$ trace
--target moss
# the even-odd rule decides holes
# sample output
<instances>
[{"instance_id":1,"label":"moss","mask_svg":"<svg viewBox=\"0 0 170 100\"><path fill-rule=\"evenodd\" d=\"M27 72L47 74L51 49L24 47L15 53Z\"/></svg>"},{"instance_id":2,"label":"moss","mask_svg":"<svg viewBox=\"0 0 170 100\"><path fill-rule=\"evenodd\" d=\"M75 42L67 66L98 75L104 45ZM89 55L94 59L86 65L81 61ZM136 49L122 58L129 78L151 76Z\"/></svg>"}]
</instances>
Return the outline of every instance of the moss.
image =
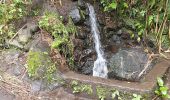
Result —
<instances>
[{"instance_id":1,"label":"moss","mask_svg":"<svg viewBox=\"0 0 170 100\"><path fill-rule=\"evenodd\" d=\"M74 65L73 53L74 47L72 42L72 38L70 37L74 37L76 35L77 31L77 30L73 22L72 21L72 20L69 16L68 23L65 25L63 22L63 21L62 17L55 13L47 12L46 12L44 16L43 15L39 22L39 26L49 32L54 38L54 40L52 44L52 48L55 48L59 50L67 59L67 61L70 67L73 67Z\"/></svg>"},{"instance_id":2,"label":"moss","mask_svg":"<svg viewBox=\"0 0 170 100\"><path fill-rule=\"evenodd\" d=\"M100 86L97 86L96 89L98 98L101 100L104 100L107 96L109 92L110 91L106 90L108 89Z\"/></svg>"},{"instance_id":3,"label":"moss","mask_svg":"<svg viewBox=\"0 0 170 100\"><path fill-rule=\"evenodd\" d=\"M84 92L90 95L91 94L93 93L92 86L90 85L78 83L78 81L75 81L75 80L71 82L71 87L73 91L73 93L77 93Z\"/></svg>"},{"instance_id":4,"label":"moss","mask_svg":"<svg viewBox=\"0 0 170 100\"><path fill-rule=\"evenodd\" d=\"M5 45L6 40L12 38L12 37L15 33L15 24L14 26L13 21L21 19L22 17L27 15L28 13L28 8L30 7L27 7L31 4L31 0L27 1L19 0L13 0L9 2L7 1L4 3L0 3L0 45L3 46Z\"/></svg>"},{"instance_id":5,"label":"moss","mask_svg":"<svg viewBox=\"0 0 170 100\"><path fill-rule=\"evenodd\" d=\"M48 81L50 83L54 80L55 80L53 76L53 75L57 70L56 66L55 65L51 60L47 53L43 52L35 52L31 51L28 53L27 62L27 68L29 76L33 79L44 79Z\"/></svg>"}]
</instances>

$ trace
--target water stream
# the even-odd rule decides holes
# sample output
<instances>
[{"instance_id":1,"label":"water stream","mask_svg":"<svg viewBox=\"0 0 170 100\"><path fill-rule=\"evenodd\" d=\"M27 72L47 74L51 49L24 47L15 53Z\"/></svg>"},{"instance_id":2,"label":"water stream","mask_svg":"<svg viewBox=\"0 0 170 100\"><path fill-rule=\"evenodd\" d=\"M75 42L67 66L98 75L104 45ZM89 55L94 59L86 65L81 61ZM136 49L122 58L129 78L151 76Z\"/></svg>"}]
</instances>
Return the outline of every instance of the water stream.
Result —
<instances>
[{"instance_id":1,"label":"water stream","mask_svg":"<svg viewBox=\"0 0 170 100\"><path fill-rule=\"evenodd\" d=\"M89 15L90 17L91 31L93 34L94 41L95 45L95 49L97 54L97 59L94 63L93 72L93 76L101 77L103 78L107 78L107 75L108 71L106 61L104 57L103 58L104 53L101 48L100 35L99 37L100 33L99 30L97 26L96 16L95 14L94 7L92 5L88 4L87 3L89 10L90 14Z\"/></svg>"}]
</instances>

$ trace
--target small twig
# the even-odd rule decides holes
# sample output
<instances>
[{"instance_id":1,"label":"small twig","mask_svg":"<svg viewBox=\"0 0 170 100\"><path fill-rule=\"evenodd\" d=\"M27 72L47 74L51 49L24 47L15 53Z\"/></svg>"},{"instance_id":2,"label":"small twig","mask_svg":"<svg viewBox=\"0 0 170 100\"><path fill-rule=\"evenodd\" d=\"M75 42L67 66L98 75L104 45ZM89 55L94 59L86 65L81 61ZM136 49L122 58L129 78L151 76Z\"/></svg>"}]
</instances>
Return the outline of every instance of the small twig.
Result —
<instances>
[{"instance_id":1,"label":"small twig","mask_svg":"<svg viewBox=\"0 0 170 100\"><path fill-rule=\"evenodd\" d=\"M20 30L21 32L21 28L22 29L28 24L25 24L25 25L21 27L18 31L9 41L10 43L18 34Z\"/></svg>"},{"instance_id":2,"label":"small twig","mask_svg":"<svg viewBox=\"0 0 170 100\"><path fill-rule=\"evenodd\" d=\"M61 5L62 7L62 3L61 0L59 0L60 7Z\"/></svg>"},{"instance_id":3,"label":"small twig","mask_svg":"<svg viewBox=\"0 0 170 100\"><path fill-rule=\"evenodd\" d=\"M21 78L22 81L25 76L27 72L27 69L25 69L24 73Z\"/></svg>"},{"instance_id":4,"label":"small twig","mask_svg":"<svg viewBox=\"0 0 170 100\"><path fill-rule=\"evenodd\" d=\"M152 100L156 100L158 98L157 94Z\"/></svg>"},{"instance_id":5,"label":"small twig","mask_svg":"<svg viewBox=\"0 0 170 100\"><path fill-rule=\"evenodd\" d=\"M141 77L142 74L146 71L153 59L152 59L148 61L147 62L144 67L144 68L140 73L138 76L138 78ZM150 55L149 60L151 57Z\"/></svg>"}]
</instances>

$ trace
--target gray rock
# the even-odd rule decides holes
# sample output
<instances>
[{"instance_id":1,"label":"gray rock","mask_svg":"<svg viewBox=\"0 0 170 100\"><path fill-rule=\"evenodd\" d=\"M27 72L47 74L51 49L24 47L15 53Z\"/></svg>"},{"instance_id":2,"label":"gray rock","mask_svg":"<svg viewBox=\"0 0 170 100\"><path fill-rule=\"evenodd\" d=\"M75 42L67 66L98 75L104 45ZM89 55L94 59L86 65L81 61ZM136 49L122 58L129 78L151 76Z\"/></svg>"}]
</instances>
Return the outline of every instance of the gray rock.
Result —
<instances>
[{"instance_id":1,"label":"gray rock","mask_svg":"<svg viewBox=\"0 0 170 100\"><path fill-rule=\"evenodd\" d=\"M57 82L54 82L52 83L48 86L50 90L53 90L60 86L61 85Z\"/></svg>"},{"instance_id":2,"label":"gray rock","mask_svg":"<svg viewBox=\"0 0 170 100\"><path fill-rule=\"evenodd\" d=\"M41 90L42 82L43 81L37 80L36 80L32 82L31 85L31 90L34 92L39 92Z\"/></svg>"},{"instance_id":3,"label":"gray rock","mask_svg":"<svg viewBox=\"0 0 170 100\"><path fill-rule=\"evenodd\" d=\"M32 35L31 36L31 32L29 28L23 28L25 29L21 29L18 33L19 41L24 44L28 42Z\"/></svg>"},{"instance_id":4,"label":"gray rock","mask_svg":"<svg viewBox=\"0 0 170 100\"><path fill-rule=\"evenodd\" d=\"M24 27L18 31L18 33L19 41L24 44L26 44L31 38L33 34L34 33L38 31L39 29L38 25L37 25L34 23L28 23L24 26L26 27Z\"/></svg>"},{"instance_id":5,"label":"gray rock","mask_svg":"<svg viewBox=\"0 0 170 100\"><path fill-rule=\"evenodd\" d=\"M47 41L43 41L41 35L39 34L33 36L35 36L35 37L32 41L28 42L24 47L25 50L29 51L29 50L33 51L37 51L50 53L50 46Z\"/></svg>"},{"instance_id":6,"label":"gray rock","mask_svg":"<svg viewBox=\"0 0 170 100\"><path fill-rule=\"evenodd\" d=\"M112 56L109 62L110 69L110 73L113 73L108 77L113 77L115 76L122 79L131 80L137 80L139 79L138 76L140 72L144 69L144 67L148 60L148 58L147 54L142 51L142 49L132 48L131 49L125 50L126 49L122 50L119 50L119 52Z\"/></svg>"},{"instance_id":7,"label":"gray rock","mask_svg":"<svg viewBox=\"0 0 170 100\"><path fill-rule=\"evenodd\" d=\"M16 47L22 49L25 47L20 43L19 42L17 39L13 39L13 40L8 42L8 44Z\"/></svg>"},{"instance_id":8,"label":"gray rock","mask_svg":"<svg viewBox=\"0 0 170 100\"><path fill-rule=\"evenodd\" d=\"M86 9L86 5L84 1L82 0L78 0L78 6L82 9Z\"/></svg>"},{"instance_id":9,"label":"gray rock","mask_svg":"<svg viewBox=\"0 0 170 100\"><path fill-rule=\"evenodd\" d=\"M34 23L27 23L27 26L32 34L35 32L37 32L39 29L38 25Z\"/></svg>"},{"instance_id":10,"label":"gray rock","mask_svg":"<svg viewBox=\"0 0 170 100\"><path fill-rule=\"evenodd\" d=\"M70 11L69 15L73 20L73 21L75 24L80 22L81 20L81 16L78 8L77 7L75 8L74 9Z\"/></svg>"},{"instance_id":11,"label":"gray rock","mask_svg":"<svg viewBox=\"0 0 170 100\"><path fill-rule=\"evenodd\" d=\"M83 67L82 68L82 73L87 75L92 74L93 70L91 69L93 69L94 61L89 59L85 62L85 63Z\"/></svg>"},{"instance_id":12,"label":"gray rock","mask_svg":"<svg viewBox=\"0 0 170 100\"><path fill-rule=\"evenodd\" d=\"M112 38L113 42L117 42L120 41L120 37L116 35L113 35Z\"/></svg>"},{"instance_id":13,"label":"gray rock","mask_svg":"<svg viewBox=\"0 0 170 100\"><path fill-rule=\"evenodd\" d=\"M22 61L21 61L20 57L23 53L21 51L13 49L8 49L10 50L3 51L1 55L0 56L0 61L1 67L0 65L1 70L2 70L10 74L11 75L17 76L21 75L24 69L24 64L26 64Z\"/></svg>"}]
</instances>

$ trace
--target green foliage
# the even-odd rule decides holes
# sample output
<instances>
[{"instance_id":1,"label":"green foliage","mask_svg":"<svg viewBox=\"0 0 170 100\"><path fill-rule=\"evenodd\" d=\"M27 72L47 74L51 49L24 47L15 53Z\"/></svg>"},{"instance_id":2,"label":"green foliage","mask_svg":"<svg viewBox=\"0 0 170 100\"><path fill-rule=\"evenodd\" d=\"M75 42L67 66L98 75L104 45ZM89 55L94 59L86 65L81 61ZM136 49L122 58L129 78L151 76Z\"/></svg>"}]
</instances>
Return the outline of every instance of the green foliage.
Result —
<instances>
[{"instance_id":1,"label":"green foliage","mask_svg":"<svg viewBox=\"0 0 170 100\"><path fill-rule=\"evenodd\" d=\"M43 52L38 52L30 51L27 58L27 66L28 74L31 78L36 79L45 79L50 83L55 80L53 76L53 73L57 70L55 64L53 64L51 60L50 59L50 58L47 53Z\"/></svg>"},{"instance_id":2,"label":"green foliage","mask_svg":"<svg viewBox=\"0 0 170 100\"><path fill-rule=\"evenodd\" d=\"M133 99L131 100L142 100L142 96L141 95L133 94Z\"/></svg>"},{"instance_id":3,"label":"green foliage","mask_svg":"<svg viewBox=\"0 0 170 100\"><path fill-rule=\"evenodd\" d=\"M128 3L126 3L126 0L118 0L120 1L114 0L100 0L100 1L104 8L104 11L110 11L118 9L122 8L120 9L124 9L128 8Z\"/></svg>"},{"instance_id":4,"label":"green foliage","mask_svg":"<svg viewBox=\"0 0 170 100\"><path fill-rule=\"evenodd\" d=\"M118 100L123 100L120 96L119 91L118 90L114 90L113 92L112 90L112 99L114 100L117 96Z\"/></svg>"},{"instance_id":5,"label":"green foliage","mask_svg":"<svg viewBox=\"0 0 170 100\"><path fill-rule=\"evenodd\" d=\"M107 95L109 91L105 88L100 86L98 86L96 87L97 93L97 95L100 100L105 100Z\"/></svg>"},{"instance_id":6,"label":"green foliage","mask_svg":"<svg viewBox=\"0 0 170 100\"><path fill-rule=\"evenodd\" d=\"M76 81L72 81L71 84L72 90L73 88L73 93L77 93L84 92L88 94L92 94L93 92L91 85L81 84L80 84Z\"/></svg>"},{"instance_id":7,"label":"green foliage","mask_svg":"<svg viewBox=\"0 0 170 100\"><path fill-rule=\"evenodd\" d=\"M71 37L73 36L74 37L77 32L76 28L73 23L71 18L69 17L67 25L64 25L62 17L54 13L49 12L45 12L44 17L43 15L39 22L39 26L44 29L50 33L51 33L54 38L54 42L52 44L52 48L55 48L62 52L69 61L68 62L70 66L73 66L74 65L73 60L73 45L71 39L72 41Z\"/></svg>"},{"instance_id":8,"label":"green foliage","mask_svg":"<svg viewBox=\"0 0 170 100\"><path fill-rule=\"evenodd\" d=\"M21 18L27 14L27 5L29 5L31 1L32 0L27 1L19 0L10 0L12 1L7 1L4 3L0 3L0 44L4 44L5 40L12 37L15 32L15 28L13 24L10 23L13 21Z\"/></svg>"},{"instance_id":9,"label":"green foliage","mask_svg":"<svg viewBox=\"0 0 170 100\"><path fill-rule=\"evenodd\" d=\"M57 70L55 64L53 64L49 66L45 74L44 78L46 78L49 83L50 83L55 80L53 77L53 73Z\"/></svg>"},{"instance_id":10,"label":"green foliage","mask_svg":"<svg viewBox=\"0 0 170 100\"><path fill-rule=\"evenodd\" d=\"M159 86L157 90L155 90L156 95L160 96L162 98L166 99L170 99L170 95L168 93L168 87L164 85L164 80L163 82L162 78L158 77L157 80L158 86Z\"/></svg>"},{"instance_id":11,"label":"green foliage","mask_svg":"<svg viewBox=\"0 0 170 100\"><path fill-rule=\"evenodd\" d=\"M139 37L137 40L139 41L143 38L145 39L149 37L149 36L153 36L153 37L155 40L155 45L156 45L159 52L161 51L162 44L163 42L163 46L169 47L170 45L168 42L169 38L164 38L167 37L168 37L169 24L168 24L170 20L170 1L168 0L149 0L145 1L139 0L129 0L131 1L125 0L100 0L100 1L104 8L104 12L105 11L109 12L114 10L117 16L119 16L118 18L119 20L123 20L126 26L126 27L130 28L136 32L137 32ZM166 39L166 43L165 41L162 41ZM165 36L164 36L163 36L164 33Z\"/></svg>"},{"instance_id":12,"label":"green foliage","mask_svg":"<svg viewBox=\"0 0 170 100\"><path fill-rule=\"evenodd\" d=\"M41 65L41 59L40 59L42 54L40 53L42 52L31 52L33 51L29 52L27 60L27 67L28 73L30 77L34 77L37 76L38 72L37 74L37 70Z\"/></svg>"}]
</instances>

